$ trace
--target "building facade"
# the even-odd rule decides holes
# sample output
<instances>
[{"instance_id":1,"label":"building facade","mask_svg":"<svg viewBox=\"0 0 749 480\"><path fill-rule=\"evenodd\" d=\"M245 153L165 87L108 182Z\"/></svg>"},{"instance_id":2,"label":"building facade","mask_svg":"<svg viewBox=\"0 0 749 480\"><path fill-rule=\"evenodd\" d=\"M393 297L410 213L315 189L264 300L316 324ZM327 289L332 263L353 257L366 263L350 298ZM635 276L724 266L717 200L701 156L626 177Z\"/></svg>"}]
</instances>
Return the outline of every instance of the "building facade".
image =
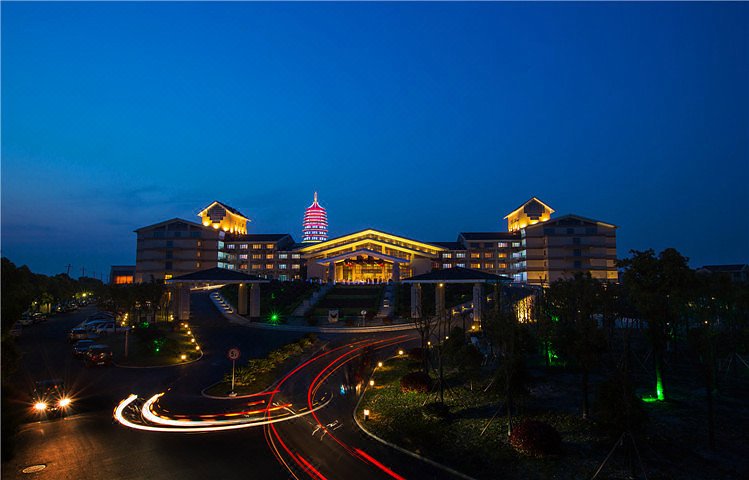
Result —
<instances>
[{"instance_id":1,"label":"building facade","mask_svg":"<svg viewBox=\"0 0 749 480\"><path fill-rule=\"evenodd\" d=\"M138 237L134 280L138 282L163 279L213 267L235 270L262 277L281 280L315 279L320 281L376 283L400 280L439 269L462 267L511 277L515 282L542 285L580 273L587 273L599 280L616 281L618 277L616 266L616 225L569 214L552 219L553 209L538 199L533 197L506 216L507 231L485 232L460 232L455 242L425 242L373 229L367 229L327 240L327 227L310 229L318 233L305 235L306 242L298 243L288 234L247 234L247 217L221 202L214 202L199 212L200 223L179 219L173 219L136 230Z\"/></svg>"}]
</instances>

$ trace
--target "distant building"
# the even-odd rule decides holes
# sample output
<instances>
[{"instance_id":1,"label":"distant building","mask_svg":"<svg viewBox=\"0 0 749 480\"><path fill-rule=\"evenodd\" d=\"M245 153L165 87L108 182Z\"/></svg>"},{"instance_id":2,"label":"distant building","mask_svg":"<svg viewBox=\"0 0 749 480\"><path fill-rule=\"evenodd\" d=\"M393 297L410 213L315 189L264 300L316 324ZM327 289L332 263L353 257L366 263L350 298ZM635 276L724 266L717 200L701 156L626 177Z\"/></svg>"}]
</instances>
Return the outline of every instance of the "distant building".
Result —
<instances>
[{"instance_id":1,"label":"distant building","mask_svg":"<svg viewBox=\"0 0 749 480\"><path fill-rule=\"evenodd\" d=\"M305 211L303 220L302 243L310 243L323 242L328 240L328 230L327 213L325 208L319 205L317 192L315 192L313 202Z\"/></svg>"},{"instance_id":2,"label":"distant building","mask_svg":"<svg viewBox=\"0 0 749 480\"><path fill-rule=\"evenodd\" d=\"M698 271L705 271L714 274L724 274L730 277L733 282L749 282L749 265L745 264L733 264L731 265L709 265L699 268Z\"/></svg>"},{"instance_id":3,"label":"distant building","mask_svg":"<svg viewBox=\"0 0 749 480\"><path fill-rule=\"evenodd\" d=\"M130 284L134 283L136 266L111 266L109 278L110 284L118 285L125 284Z\"/></svg>"},{"instance_id":4,"label":"distant building","mask_svg":"<svg viewBox=\"0 0 749 480\"><path fill-rule=\"evenodd\" d=\"M367 229L331 239L327 238L327 217L315 194L313 203L307 210L303 227L303 243L296 243L289 234L248 234L246 225L249 220L235 209L219 202L214 202L200 212L201 223L174 219L138 229L135 282L167 278L213 267L239 270L254 275L282 280L309 279L342 282L380 282L395 281L439 269L462 267L508 276L518 283L546 285L558 279L570 277L576 273L590 273L594 279L617 282L616 255L616 225L575 215L566 215L552 219L553 209L534 196L505 217L508 231L460 233L455 242L424 242L373 229Z\"/></svg>"}]
</instances>

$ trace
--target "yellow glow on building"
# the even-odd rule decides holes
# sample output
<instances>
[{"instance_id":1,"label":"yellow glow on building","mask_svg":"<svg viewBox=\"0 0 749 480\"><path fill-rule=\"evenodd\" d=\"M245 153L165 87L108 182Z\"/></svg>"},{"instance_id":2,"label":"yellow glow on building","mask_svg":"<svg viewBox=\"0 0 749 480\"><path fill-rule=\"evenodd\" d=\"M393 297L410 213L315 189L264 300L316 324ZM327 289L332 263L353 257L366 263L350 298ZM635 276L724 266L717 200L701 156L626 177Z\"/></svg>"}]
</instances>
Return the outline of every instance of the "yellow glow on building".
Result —
<instances>
[{"instance_id":1,"label":"yellow glow on building","mask_svg":"<svg viewBox=\"0 0 749 480\"><path fill-rule=\"evenodd\" d=\"M201 217L201 221L204 226L211 226L215 229L221 229L226 232L241 234L247 234L247 225L249 219L240 214L238 211L219 202L215 201L200 212L197 216Z\"/></svg>"},{"instance_id":2,"label":"yellow glow on building","mask_svg":"<svg viewBox=\"0 0 749 480\"><path fill-rule=\"evenodd\" d=\"M526 227L540 222L544 222L549 220L554 210L550 207L535 197L532 198L503 218L508 221L508 231L513 232L518 231Z\"/></svg>"},{"instance_id":3,"label":"yellow glow on building","mask_svg":"<svg viewBox=\"0 0 749 480\"><path fill-rule=\"evenodd\" d=\"M114 279L114 283L119 285L122 284L132 284L135 278L131 275L116 275Z\"/></svg>"},{"instance_id":4,"label":"yellow glow on building","mask_svg":"<svg viewBox=\"0 0 749 480\"><path fill-rule=\"evenodd\" d=\"M373 243L406 252L414 252L425 253L433 255L446 250L445 248L382 232L372 229L367 229L356 233L332 239L305 247L299 250L302 253L318 253L322 251L329 253L344 250L349 250L354 246L364 243Z\"/></svg>"}]
</instances>

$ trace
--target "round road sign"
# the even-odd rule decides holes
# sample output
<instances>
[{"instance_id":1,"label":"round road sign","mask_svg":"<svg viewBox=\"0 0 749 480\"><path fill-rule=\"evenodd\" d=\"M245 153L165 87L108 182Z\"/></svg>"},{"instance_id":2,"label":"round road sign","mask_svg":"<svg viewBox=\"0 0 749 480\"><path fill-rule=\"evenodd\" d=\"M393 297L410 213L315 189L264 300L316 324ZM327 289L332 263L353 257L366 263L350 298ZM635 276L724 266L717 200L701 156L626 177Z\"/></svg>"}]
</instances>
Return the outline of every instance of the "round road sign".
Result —
<instances>
[{"instance_id":1,"label":"round road sign","mask_svg":"<svg viewBox=\"0 0 749 480\"><path fill-rule=\"evenodd\" d=\"M228 350L227 355L230 360L237 360L240 356L240 350L237 348L232 348Z\"/></svg>"}]
</instances>

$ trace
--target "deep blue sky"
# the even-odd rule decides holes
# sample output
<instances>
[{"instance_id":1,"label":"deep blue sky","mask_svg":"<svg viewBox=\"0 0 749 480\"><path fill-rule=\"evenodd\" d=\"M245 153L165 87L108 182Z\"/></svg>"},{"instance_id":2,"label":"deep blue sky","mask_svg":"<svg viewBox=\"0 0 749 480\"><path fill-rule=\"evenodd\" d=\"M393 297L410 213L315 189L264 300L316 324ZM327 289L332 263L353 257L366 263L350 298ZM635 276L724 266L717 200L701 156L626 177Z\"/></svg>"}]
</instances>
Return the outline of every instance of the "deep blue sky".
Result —
<instances>
[{"instance_id":1,"label":"deep blue sky","mask_svg":"<svg viewBox=\"0 0 749 480\"><path fill-rule=\"evenodd\" d=\"M301 219L315 188L328 212L333 236L369 226L424 240L454 240L459 231L505 230L504 215L535 194L562 214L575 213L617 224L619 256L633 249L677 247L693 264L748 262L749 106L749 5L738 3L559 3L401 4L115 3L2 3L2 254L44 273L59 273L68 264L107 274L110 265L135 262L135 228L177 216L189 219L215 198L251 216L253 233L289 232L299 240Z\"/></svg>"}]
</instances>

